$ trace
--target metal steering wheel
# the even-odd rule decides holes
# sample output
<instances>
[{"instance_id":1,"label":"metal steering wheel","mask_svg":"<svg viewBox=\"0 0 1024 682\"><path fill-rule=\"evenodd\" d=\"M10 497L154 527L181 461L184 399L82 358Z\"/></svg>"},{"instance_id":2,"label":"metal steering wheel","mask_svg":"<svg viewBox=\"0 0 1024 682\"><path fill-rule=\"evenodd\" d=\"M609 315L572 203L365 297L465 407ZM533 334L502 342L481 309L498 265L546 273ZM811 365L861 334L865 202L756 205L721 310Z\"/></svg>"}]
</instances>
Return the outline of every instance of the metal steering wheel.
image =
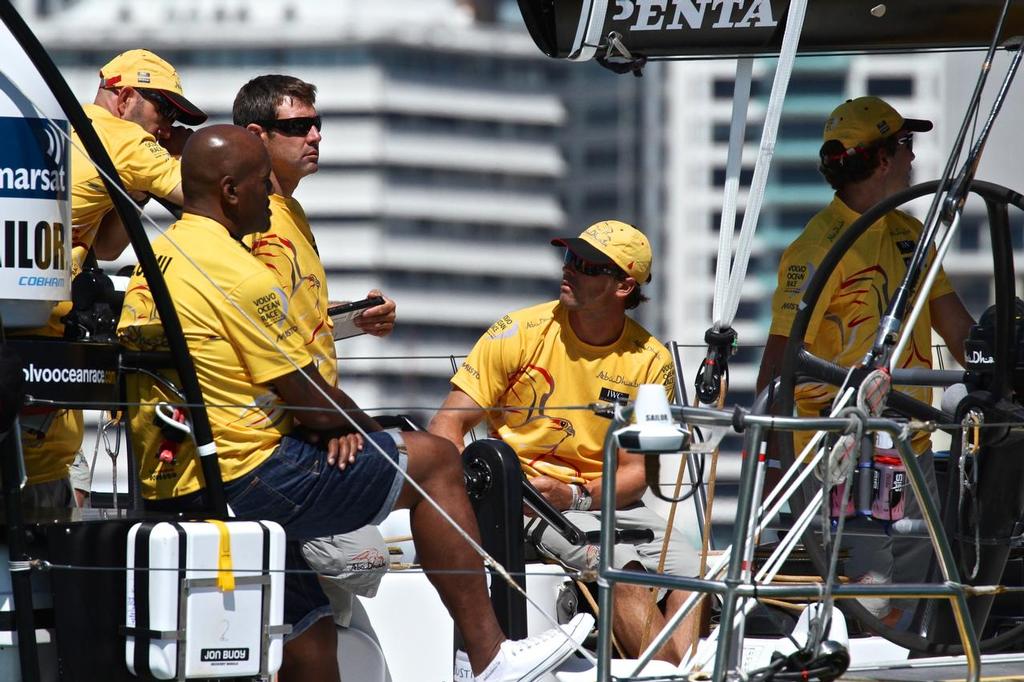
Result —
<instances>
[{"instance_id":1,"label":"metal steering wheel","mask_svg":"<svg viewBox=\"0 0 1024 682\"><path fill-rule=\"evenodd\" d=\"M845 231L824 258L808 285L799 311L791 328L781 367L781 384L774 400L775 414L792 414L794 406L794 390L798 376L835 384L844 378L848 368L840 368L812 355L803 348L803 340L812 314L827 280L851 246L870 226L887 213L915 199L936 193L939 181L931 181L914 186L884 200L866 212ZM1024 196L1013 190L987 182L975 181L969 190L985 200L991 230L996 287L997 327L1002 338L996 344L995 375L999 384L998 391L1008 395L1008 379L1011 367L1014 285L1013 253L1009 230L1008 206L1012 205L1024 211ZM846 615L855 618L864 628L914 652L932 655L957 655L962 653L962 646L932 643L915 632L897 630L885 624L854 599L843 599L836 602ZM915 418L934 419L937 411L895 391L890 396L889 406ZM811 528L804 532L804 546L816 570L824 577L828 571L828 558ZM996 651L1024 635L1024 622L999 635L979 642L982 652ZM794 465L794 451L791 433L778 432L778 454L783 467ZM793 496L794 506L805 509L809 499L806 485Z\"/></svg>"}]
</instances>

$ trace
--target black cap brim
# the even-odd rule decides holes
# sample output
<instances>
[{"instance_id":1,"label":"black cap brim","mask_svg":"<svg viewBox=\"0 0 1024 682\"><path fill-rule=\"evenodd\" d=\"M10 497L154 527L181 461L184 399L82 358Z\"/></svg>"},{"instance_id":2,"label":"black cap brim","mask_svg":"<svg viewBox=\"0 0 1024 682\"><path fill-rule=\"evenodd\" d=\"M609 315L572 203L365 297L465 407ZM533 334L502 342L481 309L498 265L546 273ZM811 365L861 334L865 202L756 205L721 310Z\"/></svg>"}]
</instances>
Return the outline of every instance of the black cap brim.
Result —
<instances>
[{"instance_id":1,"label":"black cap brim","mask_svg":"<svg viewBox=\"0 0 1024 682\"><path fill-rule=\"evenodd\" d=\"M163 90L158 91L165 96L180 112L176 120L188 125L193 126L202 124L208 119L208 115L183 96L171 91Z\"/></svg>"},{"instance_id":2,"label":"black cap brim","mask_svg":"<svg viewBox=\"0 0 1024 682\"><path fill-rule=\"evenodd\" d=\"M933 125L931 121L920 119L904 119L903 125L903 129L915 132L927 132L932 130Z\"/></svg>"},{"instance_id":3,"label":"black cap brim","mask_svg":"<svg viewBox=\"0 0 1024 682\"><path fill-rule=\"evenodd\" d=\"M608 255L599 250L587 241L577 237L555 238L550 242L553 245L567 248L587 261L597 264L613 264L614 262Z\"/></svg>"}]
</instances>

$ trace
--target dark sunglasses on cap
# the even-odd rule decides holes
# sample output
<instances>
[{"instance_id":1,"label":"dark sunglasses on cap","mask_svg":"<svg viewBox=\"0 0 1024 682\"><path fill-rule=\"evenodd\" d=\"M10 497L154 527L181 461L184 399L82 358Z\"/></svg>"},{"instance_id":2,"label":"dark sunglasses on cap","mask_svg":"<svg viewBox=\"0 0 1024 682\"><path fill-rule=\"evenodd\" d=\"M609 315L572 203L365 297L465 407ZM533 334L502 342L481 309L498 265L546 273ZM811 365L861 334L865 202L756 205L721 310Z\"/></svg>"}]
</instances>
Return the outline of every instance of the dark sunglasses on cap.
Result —
<instances>
[{"instance_id":1,"label":"dark sunglasses on cap","mask_svg":"<svg viewBox=\"0 0 1024 682\"><path fill-rule=\"evenodd\" d=\"M590 262L568 249L566 249L563 260L563 264L573 270L579 273L587 276L608 275L617 279L621 279L625 276L621 269L614 265L610 264L598 264Z\"/></svg>"},{"instance_id":2,"label":"dark sunglasses on cap","mask_svg":"<svg viewBox=\"0 0 1024 682\"><path fill-rule=\"evenodd\" d=\"M136 90L142 98L150 102L155 108L159 114L169 122L173 123L179 115L180 111L168 98L158 91L140 88L136 88Z\"/></svg>"},{"instance_id":3,"label":"dark sunglasses on cap","mask_svg":"<svg viewBox=\"0 0 1024 682\"><path fill-rule=\"evenodd\" d=\"M300 117L270 120L254 121L259 125L268 131L275 130L286 136L306 136L312 127L316 128L319 133L322 129L322 120L319 115L311 117Z\"/></svg>"}]
</instances>

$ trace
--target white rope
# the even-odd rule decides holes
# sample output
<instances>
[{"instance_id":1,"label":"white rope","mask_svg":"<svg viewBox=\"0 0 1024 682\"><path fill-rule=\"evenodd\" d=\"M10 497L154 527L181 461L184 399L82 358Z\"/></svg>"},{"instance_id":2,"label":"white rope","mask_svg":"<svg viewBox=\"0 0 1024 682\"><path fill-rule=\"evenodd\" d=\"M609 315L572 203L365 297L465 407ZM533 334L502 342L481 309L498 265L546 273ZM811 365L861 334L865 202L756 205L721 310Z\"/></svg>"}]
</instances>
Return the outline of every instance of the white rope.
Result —
<instances>
[{"instance_id":1,"label":"white rope","mask_svg":"<svg viewBox=\"0 0 1024 682\"><path fill-rule=\"evenodd\" d=\"M722 308L727 297L727 289L729 285L729 265L731 261L733 236L735 231L735 219L742 163L742 158L752 77L753 58L742 58L737 60L732 109L722 211L719 229L719 244L715 278L712 318L719 329L729 324L720 325L723 315Z\"/></svg>"},{"instance_id":2,"label":"white rope","mask_svg":"<svg viewBox=\"0 0 1024 682\"><path fill-rule=\"evenodd\" d=\"M725 300L719 309L718 277L716 272L716 294L713 306L713 327L720 330L730 327L737 312L753 242L754 233L762 204L770 166L774 153L781 113L794 63L804 20L807 0L794 0L789 7L784 35L763 128L759 154L756 162L736 252L731 265L728 285L723 293ZM729 259L723 258L720 252L716 269L730 268ZM733 223L727 226L723 223L720 238L734 230Z\"/></svg>"}]
</instances>

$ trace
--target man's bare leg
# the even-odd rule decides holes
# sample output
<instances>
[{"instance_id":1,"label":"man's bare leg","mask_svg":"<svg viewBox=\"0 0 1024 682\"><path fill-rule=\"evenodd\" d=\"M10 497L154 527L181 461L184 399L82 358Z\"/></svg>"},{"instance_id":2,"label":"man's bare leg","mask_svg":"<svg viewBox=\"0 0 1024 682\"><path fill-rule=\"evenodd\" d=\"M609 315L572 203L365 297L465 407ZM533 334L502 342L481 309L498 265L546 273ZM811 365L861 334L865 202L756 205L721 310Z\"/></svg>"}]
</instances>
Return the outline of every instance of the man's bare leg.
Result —
<instances>
[{"instance_id":1,"label":"man's bare leg","mask_svg":"<svg viewBox=\"0 0 1024 682\"><path fill-rule=\"evenodd\" d=\"M613 628L615 635L627 656L638 657L665 625L666 617L658 608L654 607L647 641L642 639L644 625L651 614L651 588L618 582L613 588L614 601ZM698 609L689 614L674 631L670 639L653 658L678 665L694 640L700 621L700 614ZM689 593L682 591L669 591L666 610L669 617L681 607Z\"/></svg>"},{"instance_id":2,"label":"man's bare leg","mask_svg":"<svg viewBox=\"0 0 1024 682\"><path fill-rule=\"evenodd\" d=\"M410 509L411 528L419 558L429 578L462 634L474 674L478 674L492 661L505 637L498 624L489 600L481 558L441 515L407 483L402 489L395 508ZM476 543L480 541L478 526L465 490L461 459L451 442L426 433L403 433L408 451L408 473L451 517ZM456 572L444 573L445 568Z\"/></svg>"},{"instance_id":3,"label":"man's bare leg","mask_svg":"<svg viewBox=\"0 0 1024 682\"><path fill-rule=\"evenodd\" d=\"M309 628L300 635L288 641L283 648L282 665L278 677L279 682L307 682L313 680L320 682L340 682L340 674L338 668L336 627L331 617L324 617L319 619Z\"/></svg>"}]
</instances>

